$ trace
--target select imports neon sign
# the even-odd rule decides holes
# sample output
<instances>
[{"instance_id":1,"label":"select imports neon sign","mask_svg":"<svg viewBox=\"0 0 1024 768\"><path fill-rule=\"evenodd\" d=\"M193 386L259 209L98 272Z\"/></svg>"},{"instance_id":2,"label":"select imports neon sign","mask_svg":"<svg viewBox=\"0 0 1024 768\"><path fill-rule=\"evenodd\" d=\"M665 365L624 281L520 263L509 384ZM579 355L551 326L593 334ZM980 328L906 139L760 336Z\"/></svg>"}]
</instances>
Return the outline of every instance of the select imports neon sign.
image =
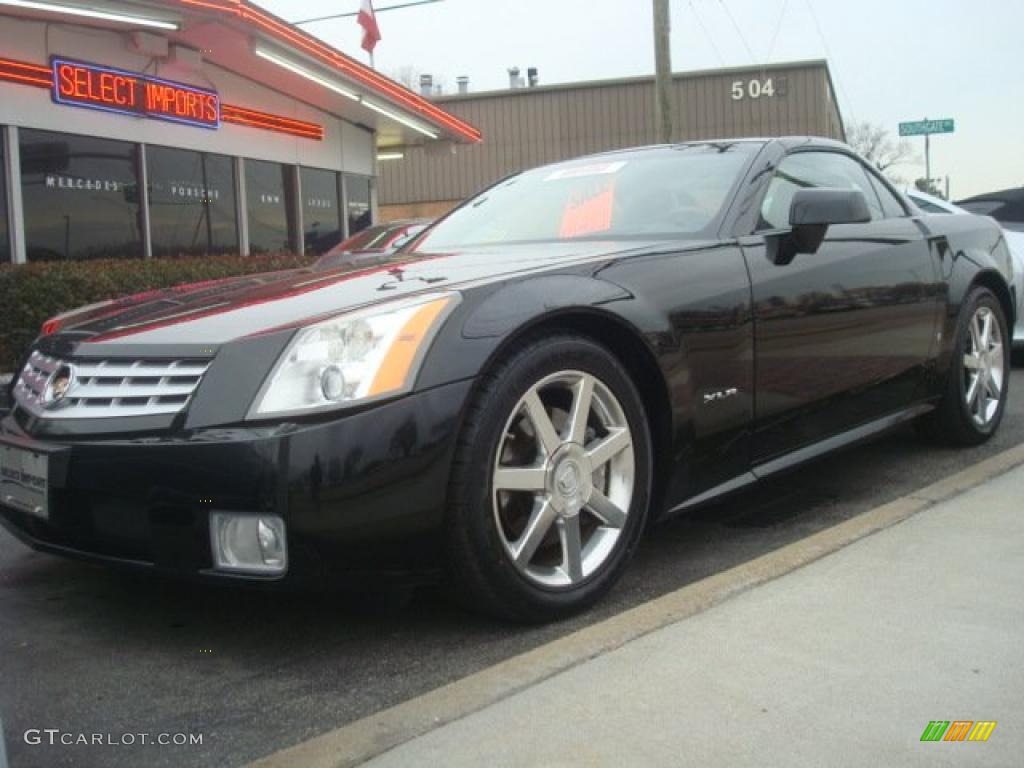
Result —
<instances>
[{"instance_id":1,"label":"select imports neon sign","mask_svg":"<svg viewBox=\"0 0 1024 768\"><path fill-rule=\"evenodd\" d=\"M170 121L203 128L216 129L220 126L220 99L216 92L141 74L54 57L51 61L53 73L53 100L59 104L99 110L138 117Z\"/></svg>"}]
</instances>

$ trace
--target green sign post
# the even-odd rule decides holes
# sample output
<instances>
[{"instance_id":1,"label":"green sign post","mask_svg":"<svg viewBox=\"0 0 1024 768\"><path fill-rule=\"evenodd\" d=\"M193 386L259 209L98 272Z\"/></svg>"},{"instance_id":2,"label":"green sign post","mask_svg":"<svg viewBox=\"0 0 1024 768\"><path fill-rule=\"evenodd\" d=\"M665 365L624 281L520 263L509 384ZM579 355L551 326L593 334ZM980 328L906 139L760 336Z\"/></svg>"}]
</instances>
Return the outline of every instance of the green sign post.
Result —
<instances>
[{"instance_id":1,"label":"green sign post","mask_svg":"<svg viewBox=\"0 0 1024 768\"><path fill-rule=\"evenodd\" d=\"M955 121L951 118L932 120L925 118L925 120L899 123L899 137L924 135L925 139L926 171L926 178L930 186L931 183L930 148L930 135L935 134L953 133L955 129Z\"/></svg>"},{"instance_id":2,"label":"green sign post","mask_svg":"<svg viewBox=\"0 0 1024 768\"><path fill-rule=\"evenodd\" d=\"M904 122L899 124L899 135L902 137L946 133L953 133L955 129L955 123L954 119L926 120L911 122Z\"/></svg>"}]
</instances>

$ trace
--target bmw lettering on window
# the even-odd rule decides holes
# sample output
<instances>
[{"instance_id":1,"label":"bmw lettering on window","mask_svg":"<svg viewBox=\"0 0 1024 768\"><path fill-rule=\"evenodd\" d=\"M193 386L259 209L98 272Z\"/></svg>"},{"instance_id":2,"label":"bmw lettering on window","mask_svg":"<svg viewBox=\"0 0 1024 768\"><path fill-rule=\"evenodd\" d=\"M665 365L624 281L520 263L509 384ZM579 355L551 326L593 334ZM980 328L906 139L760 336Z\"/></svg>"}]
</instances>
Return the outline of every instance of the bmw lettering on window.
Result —
<instances>
[{"instance_id":1,"label":"bmw lettering on window","mask_svg":"<svg viewBox=\"0 0 1024 768\"><path fill-rule=\"evenodd\" d=\"M975 446L996 433L1006 406L1013 305L1011 256L994 220L971 215L925 216L847 146L821 138L700 142L620 151L526 171L504 179L399 245L283 272L222 280L119 299L54 317L31 346L11 387L12 407L0 423L0 522L33 549L185 577L296 588L440 580L461 603L497 616L534 622L555 619L590 607L618 582L651 522L688 511L825 453L909 422L947 444ZM248 160L245 179L252 249L274 250L305 236L285 214L282 166ZM230 194L230 177L202 173L218 157L154 157L154 191L187 184ZM340 203L335 177L323 177L324 233L336 238L341 216L363 216L358 190ZM157 211L160 247L175 247L183 232ZM237 235L229 216L204 236L231 248ZM736 98L774 98L766 83L743 84ZM41 222L28 221L29 235L47 231Z\"/></svg>"}]
</instances>

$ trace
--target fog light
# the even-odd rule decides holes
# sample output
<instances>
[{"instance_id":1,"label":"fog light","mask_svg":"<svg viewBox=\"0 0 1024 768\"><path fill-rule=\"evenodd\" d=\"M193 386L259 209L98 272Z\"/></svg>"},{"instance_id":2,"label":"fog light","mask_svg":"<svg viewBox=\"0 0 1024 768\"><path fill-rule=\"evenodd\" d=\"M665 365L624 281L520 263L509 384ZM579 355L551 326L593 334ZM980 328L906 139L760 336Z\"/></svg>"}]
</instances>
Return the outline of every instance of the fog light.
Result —
<instances>
[{"instance_id":1,"label":"fog light","mask_svg":"<svg viewBox=\"0 0 1024 768\"><path fill-rule=\"evenodd\" d=\"M211 516L211 538L215 566L218 570L267 574L283 574L287 567L287 547L284 521L277 516L213 512Z\"/></svg>"},{"instance_id":2,"label":"fog light","mask_svg":"<svg viewBox=\"0 0 1024 768\"><path fill-rule=\"evenodd\" d=\"M344 398L346 387L346 383L342 369L336 365L330 365L321 372L320 380L322 393L327 400L335 402L340 401Z\"/></svg>"}]
</instances>

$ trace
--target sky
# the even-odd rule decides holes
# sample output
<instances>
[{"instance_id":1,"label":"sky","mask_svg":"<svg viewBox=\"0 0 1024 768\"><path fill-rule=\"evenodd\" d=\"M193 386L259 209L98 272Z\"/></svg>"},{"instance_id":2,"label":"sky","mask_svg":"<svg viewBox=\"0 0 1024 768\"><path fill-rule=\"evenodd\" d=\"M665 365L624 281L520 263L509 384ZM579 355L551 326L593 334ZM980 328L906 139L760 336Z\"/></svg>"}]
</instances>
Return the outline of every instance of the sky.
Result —
<instances>
[{"instance_id":1,"label":"sky","mask_svg":"<svg viewBox=\"0 0 1024 768\"><path fill-rule=\"evenodd\" d=\"M932 138L932 176L949 177L952 199L1024 184L1024 0L670 0L672 23L671 46L673 70L682 71L821 58L828 59L845 121L865 120L884 125L896 138L898 122L932 118L954 118L957 132ZM383 38L376 51L376 68L394 77L405 69L431 73L454 92L458 75L470 76L472 91L507 87L509 66L538 67L543 85L653 74L652 0L445 0L434 4L377 14ZM358 10L359 0L259 0L259 4L289 21ZM304 25L305 29L365 63L368 59L359 46L361 31L353 17ZM917 160L894 170L907 181L924 176L924 139L911 139ZM409 0L374 0L378 9Z\"/></svg>"}]
</instances>

